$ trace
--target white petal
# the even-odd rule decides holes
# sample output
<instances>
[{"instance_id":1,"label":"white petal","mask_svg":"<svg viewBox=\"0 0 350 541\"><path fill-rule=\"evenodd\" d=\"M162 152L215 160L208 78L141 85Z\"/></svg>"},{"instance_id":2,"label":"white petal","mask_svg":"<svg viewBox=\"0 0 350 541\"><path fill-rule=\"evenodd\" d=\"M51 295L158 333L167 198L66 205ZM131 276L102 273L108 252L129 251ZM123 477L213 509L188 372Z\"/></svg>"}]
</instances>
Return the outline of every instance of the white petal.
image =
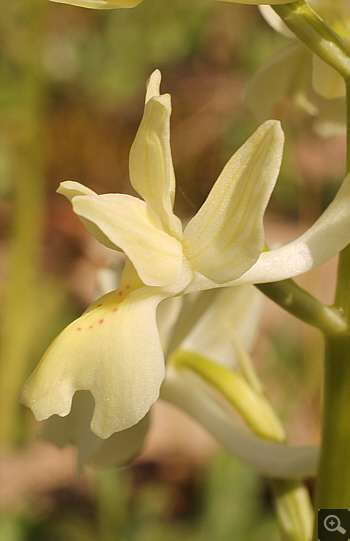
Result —
<instances>
[{"instance_id":1,"label":"white petal","mask_svg":"<svg viewBox=\"0 0 350 541\"><path fill-rule=\"evenodd\" d=\"M181 344L181 349L195 352L220 364L231 368L237 365L237 361L232 336L232 332L238 337L242 346L248 351L253 347L258 333L262 313L263 295L253 286L248 285L219 290L215 299L205 312L193 329ZM198 295L205 295L210 292L203 291Z\"/></svg>"},{"instance_id":2,"label":"white petal","mask_svg":"<svg viewBox=\"0 0 350 541\"><path fill-rule=\"evenodd\" d=\"M63 195L72 202L73 197L81 195L97 195L94 191L78 182L74 181L71 181L67 181L61 182L59 187L56 192Z\"/></svg>"},{"instance_id":3,"label":"white petal","mask_svg":"<svg viewBox=\"0 0 350 541\"><path fill-rule=\"evenodd\" d=\"M110 247L123 250L134 265L141 279L145 284L153 286L162 286L172 283L179 275L182 269L182 246L179 241L162 230L159 223L150 214L146 203L134 197L123 194L108 194L96 196L76 196L72 198L73 210L79 215L90 232L101 242ZM104 240L108 238L108 245Z\"/></svg>"},{"instance_id":4,"label":"white petal","mask_svg":"<svg viewBox=\"0 0 350 541\"><path fill-rule=\"evenodd\" d=\"M314 225L297 239L281 248L262 253L256 264L240 278L233 283L237 285L244 283L261 283L281 280L302 274L324 263L340 252L350 241L350 173L344 180L335 198Z\"/></svg>"},{"instance_id":5,"label":"white petal","mask_svg":"<svg viewBox=\"0 0 350 541\"><path fill-rule=\"evenodd\" d=\"M77 391L73 398L71 412L65 417L54 415L46 422L40 437L60 447L72 444L77 446L77 456L78 468L81 469L85 464L90 463L97 465L110 466L110 465L119 466L126 464L140 452L149 427L150 420L148 414L138 423L128 429L112 434L108 439L101 439L91 431L90 424L94 408L94 400L90 392L84 391Z\"/></svg>"},{"instance_id":6,"label":"white petal","mask_svg":"<svg viewBox=\"0 0 350 541\"><path fill-rule=\"evenodd\" d=\"M70 5L88 8L95 9L110 9L134 7L142 1L140 0L116 0L118 1L110 0L105 1L101 0L50 0L57 3L71 4Z\"/></svg>"},{"instance_id":7,"label":"white petal","mask_svg":"<svg viewBox=\"0 0 350 541\"><path fill-rule=\"evenodd\" d=\"M65 181L60 183L57 193L64 195L71 202L73 202L73 198L77 196L98 196L94 191L79 183L75 181ZM97 225L82 218L84 224L92 235L101 243L110 248L115 250L116 248L115 244L105 235L103 233L98 227Z\"/></svg>"},{"instance_id":8,"label":"white petal","mask_svg":"<svg viewBox=\"0 0 350 541\"><path fill-rule=\"evenodd\" d=\"M261 14L268 24L276 31L286 37L295 38L294 33L290 31L283 21L271 7L267 5L262 5L258 7Z\"/></svg>"},{"instance_id":9,"label":"white petal","mask_svg":"<svg viewBox=\"0 0 350 541\"><path fill-rule=\"evenodd\" d=\"M167 347L165 351L166 356L169 357L171 353L177 349L191 332L200 320L203 314L207 312L219 294L219 290L215 289L210 289L210 290L197 292L187 295L181 297L182 299L181 309L178 315L177 319L174 323L167 341ZM166 300L161 304L168 305L168 300ZM214 288L217 286L214 283Z\"/></svg>"},{"instance_id":10,"label":"white petal","mask_svg":"<svg viewBox=\"0 0 350 541\"><path fill-rule=\"evenodd\" d=\"M184 296L178 296L163 300L159 305L157 311L157 324L162 345L163 351L166 357L168 347L173 333L173 329L179 319L184 300Z\"/></svg>"},{"instance_id":11,"label":"white petal","mask_svg":"<svg viewBox=\"0 0 350 541\"><path fill-rule=\"evenodd\" d=\"M165 231L180 238L182 233L181 223L173 213L173 208L175 193L175 177L173 167L170 144L170 126L171 104L169 94L159 95L160 73L157 69L152 75L149 81L143 118L130 152L130 180L133 187L153 209L159 217Z\"/></svg>"},{"instance_id":12,"label":"white petal","mask_svg":"<svg viewBox=\"0 0 350 541\"><path fill-rule=\"evenodd\" d=\"M161 391L161 398L175 405L195 419L203 426L229 451L241 460L264 475L277 478L290 478L311 476L316 474L319 451L318 447L313 446L297 447L274 443L261 439L245 431L239 426L237 421L215 401L198 378L194 380L190 375L181 370L181 374L174 369L168 370Z\"/></svg>"},{"instance_id":13,"label":"white petal","mask_svg":"<svg viewBox=\"0 0 350 541\"><path fill-rule=\"evenodd\" d=\"M264 242L263 216L278 175L283 149L283 133L278 121L266 121L235 154L227 164L200 210L189 222L184 233L184 252L192 268L217 283L224 283L239 277L255 263L263 248Z\"/></svg>"},{"instance_id":14,"label":"white petal","mask_svg":"<svg viewBox=\"0 0 350 541\"><path fill-rule=\"evenodd\" d=\"M20 400L31 409L38 420L43 420L55 414L66 416L70 411L73 394L78 390L90 390L95 400L95 407L91 425L92 431L101 438L108 438L112 433L127 429L140 421L149 410L151 405L157 400L160 386L164 376L164 360L156 324L156 308L162 297L150 294L149 288L144 288L128 293L128 283L122 280L122 284L117 291L106 295L97 301L79 318L67 327L55 340L48 349L41 361L22 389Z\"/></svg>"},{"instance_id":15,"label":"white petal","mask_svg":"<svg viewBox=\"0 0 350 541\"><path fill-rule=\"evenodd\" d=\"M298 44L293 44L284 48L274 55L261 66L248 83L244 98L249 107L260 122L275 115L275 111L280 101L289 98L298 106L313 115L317 114L318 110L314 103L310 101L309 96L311 88L311 83L312 55L303 47Z\"/></svg>"}]
</instances>

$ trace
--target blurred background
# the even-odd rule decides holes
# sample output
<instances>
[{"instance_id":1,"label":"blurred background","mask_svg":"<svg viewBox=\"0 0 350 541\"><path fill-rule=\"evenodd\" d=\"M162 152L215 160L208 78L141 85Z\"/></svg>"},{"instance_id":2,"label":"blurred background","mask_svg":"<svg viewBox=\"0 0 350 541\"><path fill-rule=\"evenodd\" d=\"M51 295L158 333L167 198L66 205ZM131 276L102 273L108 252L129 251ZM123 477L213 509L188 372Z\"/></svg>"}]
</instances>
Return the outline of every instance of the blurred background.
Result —
<instances>
[{"instance_id":1,"label":"blurred background","mask_svg":"<svg viewBox=\"0 0 350 541\"><path fill-rule=\"evenodd\" d=\"M177 181L176 213L186 220L198 210L227 160L258 126L242 99L246 83L260 65L288 42L265 24L256 7L198 0L169 2L145 0L135 9L98 12L39 0L13 0L1 6L1 119L0 290L1 300L0 429L0 533L5 541L89 541L208 540L271 541L279 540L267 481L218 448L212 438L193 422L168 405L157 403L153 410L153 423L143 454L121 471L76 471L74 449L59 450L36 439L38 428L31 413L16 402L19 389L54 337L92 302L95 296L97 271L111 260L111 251L99 245L86 231L66 200L55 192L61 180L77 180L99 193L117 192L133 193L128 180L128 153L142 116L146 81L155 68L162 69L162 91L172 94L171 140ZM290 441L296 445L319 442L320 390L322 366L322 340L318 332L287 315L267 300L261 335L253 352L254 361L273 404L286 425ZM265 224L268 245L290 241L312 224L331 200L344 173L344 140L340 137L321 140L311 131L312 120L286 101L275 111L287 135L282 171L268 209ZM336 263L332 261L297 281L325 302L332 303Z\"/></svg>"}]
</instances>

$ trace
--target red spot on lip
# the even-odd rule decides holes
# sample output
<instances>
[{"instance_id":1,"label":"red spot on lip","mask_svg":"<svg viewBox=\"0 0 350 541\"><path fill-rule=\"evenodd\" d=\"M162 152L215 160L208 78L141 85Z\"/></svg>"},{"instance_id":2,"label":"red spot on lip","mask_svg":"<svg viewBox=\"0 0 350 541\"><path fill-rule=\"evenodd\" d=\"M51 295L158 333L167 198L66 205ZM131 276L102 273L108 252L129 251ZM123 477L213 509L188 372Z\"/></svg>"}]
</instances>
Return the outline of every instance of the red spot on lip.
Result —
<instances>
[{"instance_id":1,"label":"red spot on lip","mask_svg":"<svg viewBox=\"0 0 350 541\"><path fill-rule=\"evenodd\" d=\"M114 307L113 312L115 312L119 309L117 308L115 308Z\"/></svg>"},{"instance_id":2,"label":"red spot on lip","mask_svg":"<svg viewBox=\"0 0 350 541\"><path fill-rule=\"evenodd\" d=\"M102 319L98 321L100 322L98 323L102 324L104 321L104 319Z\"/></svg>"},{"instance_id":3,"label":"red spot on lip","mask_svg":"<svg viewBox=\"0 0 350 541\"><path fill-rule=\"evenodd\" d=\"M122 291L119 291L119 296L121 296L122 295Z\"/></svg>"},{"instance_id":4,"label":"red spot on lip","mask_svg":"<svg viewBox=\"0 0 350 541\"><path fill-rule=\"evenodd\" d=\"M79 327L76 329L79 331L83 330Z\"/></svg>"},{"instance_id":5,"label":"red spot on lip","mask_svg":"<svg viewBox=\"0 0 350 541\"><path fill-rule=\"evenodd\" d=\"M94 327L92 326L88 327L91 329Z\"/></svg>"},{"instance_id":6,"label":"red spot on lip","mask_svg":"<svg viewBox=\"0 0 350 541\"><path fill-rule=\"evenodd\" d=\"M98 307L102 306L102 303L101 303L96 306Z\"/></svg>"},{"instance_id":7,"label":"red spot on lip","mask_svg":"<svg viewBox=\"0 0 350 541\"><path fill-rule=\"evenodd\" d=\"M127 284L126 289L130 289L130 285L128 285Z\"/></svg>"}]
</instances>

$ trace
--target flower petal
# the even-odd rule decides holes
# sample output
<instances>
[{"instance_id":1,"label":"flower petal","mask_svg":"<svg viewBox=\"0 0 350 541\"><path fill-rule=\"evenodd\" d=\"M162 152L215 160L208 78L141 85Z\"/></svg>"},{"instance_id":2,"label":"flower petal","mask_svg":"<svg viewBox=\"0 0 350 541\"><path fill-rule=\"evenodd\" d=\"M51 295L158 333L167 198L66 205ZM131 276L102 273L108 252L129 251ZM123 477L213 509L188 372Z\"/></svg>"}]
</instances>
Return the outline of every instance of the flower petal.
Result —
<instances>
[{"instance_id":1,"label":"flower petal","mask_svg":"<svg viewBox=\"0 0 350 541\"><path fill-rule=\"evenodd\" d=\"M162 286L172 283L182 271L182 245L178 240L163 231L155 216L151 216L146 203L137 198L124 194L108 194L106 195L79 195L72 197L73 210L80 216L89 231L102 243L110 247L123 250L134 265L141 279L145 284L153 286ZM61 183L64 190L66 183Z\"/></svg>"},{"instance_id":2,"label":"flower petal","mask_svg":"<svg viewBox=\"0 0 350 541\"><path fill-rule=\"evenodd\" d=\"M181 296L181 306L178 307L179 312L176 321L174 319L172 328L170 329L168 338L164 352L167 358L172 352L180 346L183 341L193 329L206 311L208 310L216 298L219 294L219 290L215 289L212 289L204 292L198 291L190 295ZM163 313L169 310L169 302L173 299L167 299L159 306ZM158 316L162 316L160 312Z\"/></svg>"},{"instance_id":3,"label":"flower petal","mask_svg":"<svg viewBox=\"0 0 350 541\"><path fill-rule=\"evenodd\" d=\"M164 376L164 359L156 323L156 307L163 297L150 294L149 289L144 287L127 294L127 283L124 290L119 289L104 296L93 304L83 315L71 324L59 335L48 349L36 369L25 384L21 392L20 400L31 409L38 420L43 420L55 414L65 416L70 412L72 398L76 390L90 390L95 400L95 407L91 425L92 431L101 438L108 438L112 433L127 429L140 421L149 410L151 405L157 400L160 386Z\"/></svg>"},{"instance_id":4,"label":"flower petal","mask_svg":"<svg viewBox=\"0 0 350 541\"><path fill-rule=\"evenodd\" d=\"M326 262L339 253L350 241L350 173L344 180L336 196L333 201L314 224L307 231L294 241L278 249L262 253L256 264L240 278L233 283L237 285L245 283L262 283L282 280L302 274Z\"/></svg>"},{"instance_id":5,"label":"flower petal","mask_svg":"<svg viewBox=\"0 0 350 541\"><path fill-rule=\"evenodd\" d=\"M197 324L181 344L181 349L191 351L202 355L224 366L231 368L237 365L237 361L232 336L232 331L238 337L241 345L248 351L252 348L257 337L262 313L263 295L254 287L250 285L219 290L215 299L199 320ZM198 295L205 295L210 292L204 291Z\"/></svg>"},{"instance_id":6,"label":"flower petal","mask_svg":"<svg viewBox=\"0 0 350 541\"><path fill-rule=\"evenodd\" d=\"M293 44L284 48L274 55L261 66L248 83L244 98L247 104L260 123L274 115L275 107L280 101L288 97L298 106L310 114L315 115L318 111L317 107L310 101L309 96L311 88L311 81L312 55L304 48L297 44Z\"/></svg>"},{"instance_id":7,"label":"flower petal","mask_svg":"<svg viewBox=\"0 0 350 541\"><path fill-rule=\"evenodd\" d=\"M327 99L333 99L341 97L345 97L346 90L345 86L345 82L343 78L334 68L315 55L313 55L312 83L315 90L318 94Z\"/></svg>"},{"instance_id":8,"label":"flower petal","mask_svg":"<svg viewBox=\"0 0 350 541\"><path fill-rule=\"evenodd\" d=\"M92 195L97 197L97 195L94 191L75 181L65 181L60 183L57 193L61 194L65 196L72 202L74 197L79 196L87 196ZM98 227L96 224L82 218L81 219L85 226L94 237L102 244L109 248L115 250L116 246L111 241Z\"/></svg>"},{"instance_id":9,"label":"flower petal","mask_svg":"<svg viewBox=\"0 0 350 541\"><path fill-rule=\"evenodd\" d=\"M227 164L200 210L189 222L184 233L184 253L193 268L211 280L221 284L239 277L255 263L264 246L263 216L278 175L282 154L284 136L278 121L266 121L235 154Z\"/></svg>"},{"instance_id":10,"label":"flower petal","mask_svg":"<svg viewBox=\"0 0 350 541\"><path fill-rule=\"evenodd\" d=\"M118 1L110 0L104 0L106 1L100 0L50 0L57 3L61 3L68 4L75 6L96 9L107 9L126 8L130 8L135 6L139 4L142 0L116 0Z\"/></svg>"},{"instance_id":11,"label":"flower petal","mask_svg":"<svg viewBox=\"0 0 350 541\"><path fill-rule=\"evenodd\" d=\"M173 208L175 193L175 177L173 167L170 144L170 126L171 104L169 94L159 95L160 73L158 69L152 74L148 84L144 114L140 126L130 151L130 180L133 187L153 209L159 217L165 231L181 239L182 231L180 220L173 213Z\"/></svg>"},{"instance_id":12,"label":"flower petal","mask_svg":"<svg viewBox=\"0 0 350 541\"><path fill-rule=\"evenodd\" d=\"M261 14L267 23L276 31L284 36L288 38L295 38L295 34L290 31L279 15L268 5L260 5L259 10Z\"/></svg>"},{"instance_id":13,"label":"flower petal","mask_svg":"<svg viewBox=\"0 0 350 541\"><path fill-rule=\"evenodd\" d=\"M200 423L229 451L238 458L264 475L277 478L287 478L303 477L315 475L317 468L319 449L315 446L296 447L282 444L273 443L259 438L243 430L231 414L224 410L209 393L203 383L197 377L194 383L192 375L185 372L186 371L168 370L161 389L161 398L175 405Z\"/></svg>"},{"instance_id":14,"label":"flower petal","mask_svg":"<svg viewBox=\"0 0 350 541\"><path fill-rule=\"evenodd\" d=\"M119 466L126 464L140 452L149 427L150 422L149 413L135 425L125 430L112 434L108 439L101 439L91 431L90 424L94 408L94 399L89 391L77 391L73 398L71 411L66 417L52 416L45 424L40 436L45 440L50 442L59 447L63 447L69 444L77 445L77 460L79 470L87 463L106 466L112 465Z\"/></svg>"}]
</instances>

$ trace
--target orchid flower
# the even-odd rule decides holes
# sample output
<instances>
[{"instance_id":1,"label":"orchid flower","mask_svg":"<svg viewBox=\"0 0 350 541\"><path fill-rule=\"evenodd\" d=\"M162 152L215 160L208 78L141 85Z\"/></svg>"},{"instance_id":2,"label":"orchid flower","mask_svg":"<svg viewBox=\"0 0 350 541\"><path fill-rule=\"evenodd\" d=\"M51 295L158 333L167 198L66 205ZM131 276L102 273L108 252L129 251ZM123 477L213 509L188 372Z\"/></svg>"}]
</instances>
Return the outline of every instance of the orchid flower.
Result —
<instances>
[{"instance_id":1,"label":"orchid flower","mask_svg":"<svg viewBox=\"0 0 350 541\"><path fill-rule=\"evenodd\" d=\"M21 391L20 400L31 409L39 421L56 414L64 417L70 412L73 395L78 390L90 390L95 402L90 429L100 438L109 438L113 433L128 429L142 420L158 397L165 372L164 358L156 318L157 306L166 299L191 292L240 284L279 280L300 274L326 261L339 252L350 240L349 219L350 176L345 180L334 201L312 228L290 244L277 250L262 253L264 244L263 216L278 174L282 154L283 134L277 121L266 121L231 158L216 182L204 204L183 230L179 219L173 212L175 181L170 148L170 96L159 94L160 72L152 73L147 89L144 115L130 152L130 180L134 188L145 200L123 194L98 195L77 182L67 181L58 190L71 200L73 208L91 233L102 243L126 254L126 265L118 288L95 301L84 314L68 326L53 342Z\"/></svg>"},{"instance_id":2,"label":"orchid flower","mask_svg":"<svg viewBox=\"0 0 350 541\"><path fill-rule=\"evenodd\" d=\"M129 8L134 7L139 4L143 0L50 0L57 3L71 4L70 5L88 8L95 9L106 9Z\"/></svg>"},{"instance_id":3,"label":"orchid flower","mask_svg":"<svg viewBox=\"0 0 350 541\"><path fill-rule=\"evenodd\" d=\"M336 70L307 49L302 44L294 43L280 51L265 63L256 73L248 85L245 99L259 121L270 118L274 105L287 96L299 107L311 115L317 117L314 123L314 129L320 135L325 137L345 133L346 125L345 85L343 78ZM310 0L309 4L326 23L345 40L349 41L350 35L350 9L348 0ZM259 8L263 16L273 29L288 38L294 38L293 34L270 6L264 5Z\"/></svg>"},{"instance_id":4,"label":"orchid flower","mask_svg":"<svg viewBox=\"0 0 350 541\"><path fill-rule=\"evenodd\" d=\"M312 446L298 446L283 445L264 440L253 435L242 427L212 396L204 383L187 371L178 370L171 361L172 355L179 350L204 354L219 365L235 370L238 364L238 358L234 344L239 341L241 347L248 351L253 346L258 334L263 304L263 296L251 284L226 290L211 290L168 299L160 304L157 311L157 322L167 367L160 398L177 406L206 427L219 442L240 459L265 475L284 478L311 475L315 472L319 448ZM130 461L142 449L150 424L150 413L131 428L118 432L103 440L91 431L90 422L93 412L93 399L90 393L79 391L74 396L71 411L67 417L52 416L45 426L41 437L61 447L69 443L77 445L79 467L87 462L97 465L121 465Z\"/></svg>"}]
</instances>

